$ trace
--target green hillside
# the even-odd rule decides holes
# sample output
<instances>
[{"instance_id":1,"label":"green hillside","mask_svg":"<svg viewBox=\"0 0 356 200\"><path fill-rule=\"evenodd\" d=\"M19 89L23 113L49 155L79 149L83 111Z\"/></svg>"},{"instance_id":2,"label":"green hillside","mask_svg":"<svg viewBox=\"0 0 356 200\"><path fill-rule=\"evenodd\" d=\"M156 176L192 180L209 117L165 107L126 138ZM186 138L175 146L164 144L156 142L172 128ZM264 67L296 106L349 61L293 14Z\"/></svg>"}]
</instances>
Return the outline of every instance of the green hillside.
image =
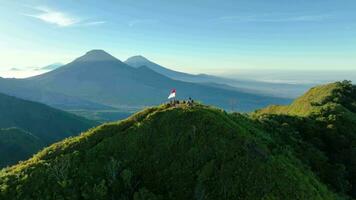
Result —
<instances>
[{"instance_id":1,"label":"green hillside","mask_svg":"<svg viewBox=\"0 0 356 200\"><path fill-rule=\"evenodd\" d=\"M0 167L5 166L16 163L17 161L27 159L36 152L40 150L44 145L40 139L30 133L17 128L9 128L7 129L0 129Z\"/></svg>"},{"instance_id":2,"label":"green hillside","mask_svg":"<svg viewBox=\"0 0 356 200\"><path fill-rule=\"evenodd\" d=\"M246 116L238 114L229 114L221 110L199 105L188 107L184 104L174 109L166 105L147 109L120 122L102 125L85 133L80 136L67 139L48 147L29 160L2 171L0 177L0 199L108 199L248 199L337 199L336 195L329 191L289 150L279 151L271 137L257 124Z\"/></svg>"},{"instance_id":3,"label":"green hillside","mask_svg":"<svg viewBox=\"0 0 356 200\"><path fill-rule=\"evenodd\" d=\"M317 115L325 109L327 109L330 107L338 107L339 104L351 110L352 111L356 111L355 97L355 93L353 87L350 82L345 81L341 82L332 83L325 85L318 86L311 89L304 95L298 98L290 105L284 106L272 105L260 110L255 113L260 114L284 114L302 116Z\"/></svg>"},{"instance_id":4,"label":"green hillside","mask_svg":"<svg viewBox=\"0 0 356 200\"><path fill-rule=\"evenodd\" d=\"M32 155L45 146L70 136L78 135L83 131L85 131L99 123L97 123L86 119L63 111L52 108L43 104L24 100L2 94L0 94L0 168L17 163L18 161L27 159ZM17 128L10 128L12 127L19 127Z\"/></svg>"},{"instance_id":5,"label":"green hillside","mask_svg":"<svg viewBox=\"0 0 356 200\"><path fill-rule=\"evenodd\" d=\"M289 106L272 106L258 111L253 114L254 118L261 123L266 131L270 133L281 149L287 148L291 148L302 162L309 167L319 178L323 182L335 191L341 194L346 194L356 199L356 86L353 86L349 81L344 81L316 87L312 89Z\"/></svg>"},{"instance_id":6,"label":"green hillside","mask_svg":"<svg viewBox=\"0 0 356 200\"><path fill-rule=\"evenodd\" d=\"M0 128L18 127L35 135L46 144L49 144L67 137L75 135L96 125L97 123L75 115L56 109L50 107L43 104L16 98L8 95L0 94Z\"/></svg>"},{"instance_id":7,"label":"green hillside","mask_svg":"<svg viewBox=\"0 0 356 200\"><path fill-rule=\"evenodd\" d=\"M188 106L184 104L174 107L164 105L147 109L122 121L102 125L79 136L66 139L42 150L31 159L0 171L0 199L142 199L290 199L356 199L356 87L347 81L315 87L288 106L275 106L260 110L252 114L227 113L221 110L201 105Z\"/></svg>"}]
</instances>

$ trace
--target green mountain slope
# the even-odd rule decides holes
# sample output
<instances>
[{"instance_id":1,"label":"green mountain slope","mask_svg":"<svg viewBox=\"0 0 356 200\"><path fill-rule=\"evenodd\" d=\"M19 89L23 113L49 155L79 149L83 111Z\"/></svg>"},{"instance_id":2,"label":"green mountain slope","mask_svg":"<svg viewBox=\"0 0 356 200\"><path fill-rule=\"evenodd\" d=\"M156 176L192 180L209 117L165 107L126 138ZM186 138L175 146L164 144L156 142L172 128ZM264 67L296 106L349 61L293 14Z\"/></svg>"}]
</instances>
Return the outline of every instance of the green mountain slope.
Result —
<instances>
[{"instance_id":1,"label":"green mountain slope","mask_svg":"<svg viewBox=\"0 0 356 200\"><path fill-rule=\"evenodd\" d=\"M47 145L65 138L71 136L77 135L98 124L97 122L91 121L81 117L61 111L39 103L24 100L2 94L0 94L0 168L14 164L21 160L27 159L41 148ZM12 127L19 127L17 128L10 128Z\"/></svg>"},{"instance_id":2,"label":"green mountain slope","mask_svg":"<svg viewBox=\"0 0 356 200\"><path fill-rule=\"evenodd\" d=\"M294 151L298 158L313 171L319 178L323 182L335 191L341 194L346 194L356 199L356 87L347 81L320 86L313 88L304 95L296 100L289 106L273 106L257 111L253 115L264 127L270 134L278 144L281 149L290 148Z\"/></svg>"},{"instance_id":3,"label":"green mountain slope","mask_svg":"<svg viewBox=\"0 0 356 200\"><path fill-rule=\"evenodd\" d=\"M9 128L5 129L0 129L0 167L5 166L16 163L20 160L28 159L32 155L36 152L40 150L44 145L40 139L30 133L18 128Z\"/></svg>"},{"instance_id":4,"label":"green mountain slope","mask_svg":"<svg viewBox=\"0 0 356 200\"><path fill-rule=\"evenodd\" d=\"M230 114L220 110L200 105L189 106L181 104L177 108L164 105L144 110L123 121L102 125L79 136L67 139L52 145L37 154L29 160L4 170L0 174L0 199L350 199L356 197L356 87L349 82L344 81L313 88L289 106L275 106L257 111L250 116L236 113Z\"/></svg>"},{"instance_id":5,"label":"green mountain slope","mask_svg":"<svg viewBox=\"0 0 356 200\"><path fill-rule=\"evenodd\" d=\"M55 141L57 141L66 137L72 136L88 129L98 124L97 123L60 110L55 109L40 103L24 100L2 94L0 94L0 128L18 127L33 134L46 144L49 144Z\"/></svg>"},{"instance_id":6,"label":"green mountain slope","mask_svg":"<svg viewBox=\"0 0 356 200\"><path fill-rule=\"evenodd\" d=\"M121 122L105 124L89 131L77 137L70 138L46 148L31 159L25 162L3 170L0 175L0 199L108 199L262 199L335 199L338 198L316 179L314 175L295 158L292 151L287 150L279 151L272 137L258 124L246 116L238 114L229 114L223 111L199 105L188 107L184 105L173 108L166 105L145 110Z\"/></svg>"}]
</instances>

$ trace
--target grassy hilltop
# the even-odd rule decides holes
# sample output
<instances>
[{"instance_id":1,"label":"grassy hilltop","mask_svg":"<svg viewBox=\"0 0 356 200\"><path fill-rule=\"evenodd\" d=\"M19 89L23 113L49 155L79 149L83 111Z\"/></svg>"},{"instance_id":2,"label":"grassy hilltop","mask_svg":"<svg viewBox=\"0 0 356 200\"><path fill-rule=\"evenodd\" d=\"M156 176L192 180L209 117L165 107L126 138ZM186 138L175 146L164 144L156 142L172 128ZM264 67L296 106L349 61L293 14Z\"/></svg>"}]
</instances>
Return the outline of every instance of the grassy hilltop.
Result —
<instances>
[{"instance_id":1,"label":"grassy hilltop","mask_svg":"<svg viewBox=\"0 0 356 200\"><path fill-rule=\"evenodd\" d=\"M158 199L333 199L346 199L354 196L355 174L355 128L355 88L351 83L344 82L320 87L330 91L320 92L314 88L315 98L309 93L297 100L292 105L302 102L311 104L298 111L290 111L285 107L277 111L276 107L258 111L251 116L237 113L227 113L222 110L202 105L172 107L165 105L146 109L122 121L102 125L79 136L66 139L50 146L23 163L2 170L0 174L0 199ZM322 98L319 94L326 94Z\"/></svg>"},{"instance_id":2,"label":"grassy hilltop","mask_svg":"<svg viewBox=\"0 0 356 200\"><path fill-rule=\"evenodd\" d=\"M256 113L260 115L261 114L280 114L302 116L318 115L322 114L326 110L335 109L335 111L339 111L343 110L346 112L347 109L352 112L356 112L356 96L355 87L348 80L343 82L337 82L319 86L310 89L307 93L302 96L298 98L290 105L285 106L271 105L266 108L258 110Z\"/></svg>"}]
</instances>

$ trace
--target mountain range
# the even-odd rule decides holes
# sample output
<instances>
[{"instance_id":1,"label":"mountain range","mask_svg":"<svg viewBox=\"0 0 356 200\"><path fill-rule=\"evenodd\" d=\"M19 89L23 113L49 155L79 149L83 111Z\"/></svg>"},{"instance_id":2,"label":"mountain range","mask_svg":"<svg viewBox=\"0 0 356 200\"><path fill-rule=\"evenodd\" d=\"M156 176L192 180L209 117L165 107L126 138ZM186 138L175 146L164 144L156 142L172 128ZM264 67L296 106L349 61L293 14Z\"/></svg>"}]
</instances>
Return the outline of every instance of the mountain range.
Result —
<instances>
[{"instance_id":1,"label":"mountain range","mask_svg":"<svg viewBox=\"0 0 356 200\"><path fill-rule=\"evenodd\" d=\"M196 75L172 70L167 67L162 66L149 60L143 56L139 55L128 58L125 63L136 68L143 66L146 66L156 72L175 80L197 83L201 83L212 86L221 88L226 89L234 90L263 95L270 96L289 98L295 98L299 96L308 90L313 84L302 84L272 83L257 81L239 76L233 79L225 77L209 75L205 74L198 74Z\"/></svg>"},{"instance_id":2,"label":"mountain range","mask_svg":"<svg viewBox=\"0 0 356 200\"><path fill-rule=\"evenodd\" d=\"M104 124L76 137L69 138L50 146L23 163L4 169L0 173L0 199L7 199L143 199L299 199L318 199L322 200L351 199L356 197L356 180L355 173L356 153L354 146L356 139L356 87L349 82L345 81L315 87L288 106L274 106L259 110L250 115L235 113L228 113L223 110L197 103L192 105L181 103L176 105L166 104L148 108L122 121Z\"/></svg>"},{"instance_id":3,"label":"mountain range","mask_svg":"<svg viewBox=\"0 0 356 200\"><path fill-rule=\"evenodd\" d=\"M69 110L108 110L112 109L131 110L136 110L143 107L162 103L167 101L167 97L171 89L175 88L179 99L186 99L189 97L207 104L221 107L227 109L236 109L240 111L249 111L266 106L270 104L285 104L290 102L290 99L257 94L229 86L213 83L196 83L174 79L168 76L167 72L177 73L188 77L195 77L196 76L172 71L165 69L166 73L150 66L131 66L133 59L129 59L126 63L122 62L106 52L102 50L93 50L67 64L47 73L24 79L0 79L0 92L27 99L44 103L59 108ZM234 106L232 102L237 102Z\"/></svg>"},{"instance_id":4,"label":"mountain range","mask_svg":"<svg viewBox=\"0 0 356 200\"><path fill-rule=\"evenodd\" d=\"M211 80L207 78L208 76L203 74L197 75L195 75L187 73L175 71L162 66L155 63L140 55L136 56L135 56L128 58L125 62L125 63L133 67L138 68L144 66L146 66L156 72L173 79L178 80L192 82L210 82Z\"/></svg>"}]
</instances>

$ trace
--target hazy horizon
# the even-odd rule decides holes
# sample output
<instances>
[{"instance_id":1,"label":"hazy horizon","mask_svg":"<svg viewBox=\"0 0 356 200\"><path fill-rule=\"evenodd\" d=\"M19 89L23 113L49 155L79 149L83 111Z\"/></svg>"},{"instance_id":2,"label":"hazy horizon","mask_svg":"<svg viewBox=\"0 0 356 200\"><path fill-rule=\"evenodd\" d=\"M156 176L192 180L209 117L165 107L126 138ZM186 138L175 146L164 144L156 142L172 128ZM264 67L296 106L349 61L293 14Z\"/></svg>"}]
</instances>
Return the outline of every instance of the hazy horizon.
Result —
<instances>
[{"instance_id":1,"label":"hazy horizon","mask_svg":"<svg viewBox=\"0 0 356 200\"><path fill-rule=\"evenodd\" d=\"M286 70L280 69L265 69L261 70L253 69L235 69L231 68L224 71L218 68L214 69L210 69L203 72L199 71L194 71L190 70L186 71L183 71L179 69L168 66L163 65L163 66L173 70L177 70L177 71L195 74L203 74L214 75L233 79L242 80L258 81L261 82L283 84L302 84L311 85L320 84L337 81L344 80L350 80L356 83L356 70L340 69L342 70L332 69L331 70L299 69ZM32 66L30 67L14 67L4 70L0 70L0 77L5 78L26 78L42 74L52 70L46 69L42 69L46 66ZM55 64L60 64L64 65L68 63L53 62L48 65ZM127 59L121 59L117 57L119 60L124 61ZM82 55L78 55L78 56L72 59L73 60ZM153 62L157 62L152 60L151 60ZM115 55L112 56L116 57Z\"/></svg>"}]
</instances>

